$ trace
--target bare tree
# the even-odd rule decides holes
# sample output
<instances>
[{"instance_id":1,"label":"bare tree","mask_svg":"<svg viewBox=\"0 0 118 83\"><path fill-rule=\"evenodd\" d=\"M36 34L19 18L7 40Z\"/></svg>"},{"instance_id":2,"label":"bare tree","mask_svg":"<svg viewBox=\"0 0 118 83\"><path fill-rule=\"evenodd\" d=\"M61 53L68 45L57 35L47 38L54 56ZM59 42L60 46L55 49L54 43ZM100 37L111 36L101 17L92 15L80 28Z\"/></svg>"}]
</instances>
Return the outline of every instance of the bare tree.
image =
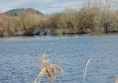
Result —
<instances>
[{"instance_id":1,"label":"bare tree","mask_svg":"<svg viewBox=\"0 0 118 83\"><path fill-rule=\"evenodd\" d=\"M108 0L104 0L104 3L102 17L102 24L104 28L106 33L110 31L112 29L110 28L114 28L111 26L111 22L113 21L112 16L113 18L112 14L113 10L112 12L114 6L115 6L116 3L113 1Z\"/></svg>"}]
</instances>

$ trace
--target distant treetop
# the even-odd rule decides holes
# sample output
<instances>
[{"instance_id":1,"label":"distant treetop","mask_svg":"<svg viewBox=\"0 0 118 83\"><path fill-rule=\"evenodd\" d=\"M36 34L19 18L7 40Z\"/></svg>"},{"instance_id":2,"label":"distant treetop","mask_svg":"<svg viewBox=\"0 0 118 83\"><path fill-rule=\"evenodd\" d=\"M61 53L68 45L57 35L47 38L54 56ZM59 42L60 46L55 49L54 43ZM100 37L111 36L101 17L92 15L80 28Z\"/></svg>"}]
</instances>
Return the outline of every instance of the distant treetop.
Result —
<instances>
[{"instance_id":1,"label":"distant treetop","mask_svg":"<svg viewBox=\"0 0 118 83\"><path fill-rule=\"evenodd\" d=\"M17 9L13 9L8 11L4 13L5 15L14 16L18 16L20 13L25 12L29 12L40 15L43 15L43 13L39 11L32 8L25 8L27 9L23 8L19 8Z\"/></svg>"}]
</instances>

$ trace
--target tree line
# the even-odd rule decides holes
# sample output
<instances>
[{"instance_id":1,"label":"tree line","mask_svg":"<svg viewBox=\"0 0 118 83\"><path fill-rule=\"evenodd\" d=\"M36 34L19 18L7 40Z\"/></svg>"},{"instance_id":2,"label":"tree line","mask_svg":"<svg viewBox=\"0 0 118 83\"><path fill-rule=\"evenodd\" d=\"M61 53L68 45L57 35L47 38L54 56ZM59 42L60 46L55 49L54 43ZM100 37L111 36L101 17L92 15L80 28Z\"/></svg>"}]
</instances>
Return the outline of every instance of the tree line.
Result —
<instances>
[{"instance_id":1,"label":"tree line","mask_svg":"<svg viewBox=\"0 0 118 83\"><path fill-rule=\"evenodd\" d=\"M5 14L6 13L0 13L0 36L17 36L28 35L32 35L32 31L35 30L42 30L49 29L53 30L52 34L56 35L71 34L89 34L87 33L94 34L109 33L118 32L118 11L117 9L113 9L112 10L111 5L108 4L107 0L106 1L106 5L105 7L98 5L91 5L91 2L88 2L87 5L82 7L79 11L75 9L71 8L67 8L63 11L59 13L50 14L46 15L42 14L41 15L33 12L31 11L26 11L26 9L23 11L14 16Z\"/></svg>"}]
</instances>

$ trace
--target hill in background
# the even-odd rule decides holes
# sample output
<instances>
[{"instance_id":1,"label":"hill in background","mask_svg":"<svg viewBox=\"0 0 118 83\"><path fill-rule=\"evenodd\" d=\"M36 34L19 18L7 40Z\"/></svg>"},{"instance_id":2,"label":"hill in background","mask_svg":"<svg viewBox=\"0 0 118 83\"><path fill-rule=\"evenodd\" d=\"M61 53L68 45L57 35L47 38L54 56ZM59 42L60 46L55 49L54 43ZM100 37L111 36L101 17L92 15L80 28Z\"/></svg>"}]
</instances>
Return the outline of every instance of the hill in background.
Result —
<instances>
[{"instance_id":1,"label":"hill in background","mask_svg":"<svg viewBox=\"0 0 118 83\"><path fill-rule=\"evenodd\" d=\"M20 9L13 9L6 12L3 14L10 16L17 16L23 12L29 12L40 15L43 15L43 13L39 11L32 8L26 8L28 9L22 8L18 8Z\"/></svg>"}]
</instances>

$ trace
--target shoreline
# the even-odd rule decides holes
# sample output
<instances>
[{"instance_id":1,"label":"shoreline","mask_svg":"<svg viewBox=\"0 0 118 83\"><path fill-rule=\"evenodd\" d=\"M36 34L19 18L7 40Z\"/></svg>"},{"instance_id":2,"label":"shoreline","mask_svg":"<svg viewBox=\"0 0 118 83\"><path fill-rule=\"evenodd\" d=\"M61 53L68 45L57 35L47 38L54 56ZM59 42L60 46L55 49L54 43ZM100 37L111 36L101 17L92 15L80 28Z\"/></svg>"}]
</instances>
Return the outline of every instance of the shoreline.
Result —
<instances>
[{"instance_id":1,"label":"shoreline","mask_svg":"<svg viewBox=\"0 0 118 83\"><path fill-rule=\"evenodd\" d=\"M17 36L19 35L15 36L0 36L0 38L14 38L12 37L21 38L25 38L28 37L26 38L30 37L28 38L33 37L52 37L50 36L55 37L69 36L103 36L108 35L106 36L114 35L118 35L118 33L104 33L96 34L90 33L88 34L68 34L54 35L45 35L39 36L41 35L21 35Z\"/></svg>"}]
</instances>

